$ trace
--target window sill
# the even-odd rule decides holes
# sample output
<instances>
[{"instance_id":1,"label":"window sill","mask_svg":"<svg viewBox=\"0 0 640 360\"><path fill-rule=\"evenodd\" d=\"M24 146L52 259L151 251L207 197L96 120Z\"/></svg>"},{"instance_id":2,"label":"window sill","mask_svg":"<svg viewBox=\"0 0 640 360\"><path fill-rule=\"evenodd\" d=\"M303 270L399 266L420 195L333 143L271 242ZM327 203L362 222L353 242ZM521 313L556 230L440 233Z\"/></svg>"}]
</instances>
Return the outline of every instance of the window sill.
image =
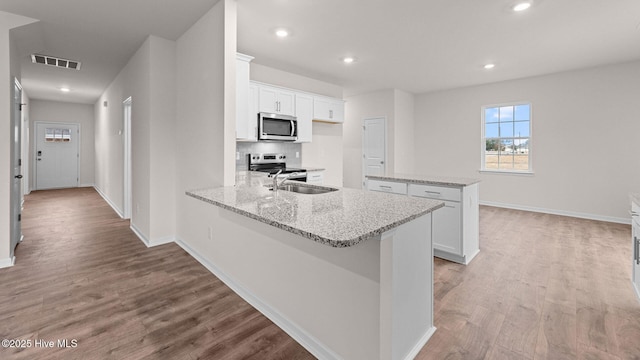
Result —
<instances>
[{"instance_id":1,"label":"window sill","mask_svg":"<svg viewBox=\"0 0 640 360\"><path fill-rule=\"evenodd\" d=\"M495 174L511 175L522 176L534 176L534 172L532 171L519 171L499 170L488 170L480 169L479 171L480 173Z\"/></svg>"}]
</instances>

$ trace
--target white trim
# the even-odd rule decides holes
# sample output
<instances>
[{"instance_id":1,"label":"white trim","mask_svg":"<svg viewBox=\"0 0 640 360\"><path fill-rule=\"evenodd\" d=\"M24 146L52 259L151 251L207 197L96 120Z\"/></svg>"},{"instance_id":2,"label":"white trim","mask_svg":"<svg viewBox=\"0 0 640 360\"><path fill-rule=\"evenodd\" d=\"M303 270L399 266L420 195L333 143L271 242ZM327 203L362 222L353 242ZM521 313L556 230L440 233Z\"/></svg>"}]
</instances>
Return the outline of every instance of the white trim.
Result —
<instances>
[{"instance_id":1,"label":"white trim","mask_svg":"<svg viewBox=\"0 0 640 360\"><path fill-rule=\"evenodd\" d=\"M480 201L479 204L482 205L526 211L571 217L607 222L625 224L631 224L631 220L627 218L622 218L598 215L594 214L583 213L568 211L534 207L513 204L509 204L489 201Z\"/></svg>"},{"instance_id":2,"label":"white trim","mask_svg":"<svg viewBox=\"0 0 640 360\"><path fill-rule=\"evenodd\" d=\"M410 360L414 359L426 344L428 341L433 335L437 329L435 326L431 326L423 336L416 344L412 350L406 355L404 359L406 360Z\"/></svg>"},{"instance_id":3,"label":"white trim","mask_svg":"<svg viewBox=\"0 0 640 360\"><path fill-rule=\"evenodd\" d=\"M533 176L536 174L532 171L519 171L499 170L486 170L480 169L479 171L480 173L493 174L509 175L524 176Z\"/></svg>"},{"instance_id":4,"label":"white trim","mask_svg":"<svg viewBox=\"0 0 640 360\"><path fill-rule=\"evenodd\" d=\"M134 224L130 224L130 228L139 239L144 243L147 248L153 247L166 244L175 242L175 237L171 236L158 239L154 240L149 240Z\"/></svg>"},{"instance_id":5,"label":"white trim","mask_svg":"<svg viewBox=\"0 0 640 360\"><path fill-rule=\"evenodd\" d=\"M98 186L93 186L94 188L102 197L112 208L118 215L119 217L123 218L123 215L120 209L104 194Z\"/></svg>"},{"instance_id":6,"label":"white trim","mask_svg":"<svg viewBox=\"0 0 640 360\"><path fill-rule=\"evenodd\" d=\"M314 337L298 327L287 318L264 302L248 290L234 280L219 268L207 260L183 241L178 238L174 241L183 249L242 298L273 322L306 349L314 356L320 359L341 359L340 356L324 345Z\"/></svg>"},{"instance_id":7,"label":"white trim","mask_svg":"<svg viewBox=\"0 0 640 360\"><path fill-rule=\"evenodd\" d=\"M132 103L132 96L123 101L123 126L124 162L123 178L124 184L124 192L123 217L126 219L130 219L132 215L132 188L131 147L131 137Z\"/></svg>"},{"instance_id":8,"label":"white trim","mask_svg":"<svg viewBox=\"0 0 640 360\"><path fill-rule=\"evenodd\" d=\"M14 255L13 257L2 259L0 259L0 269L14 266L16 259Z\"/></svg>"},{"instance_id":9,"label":"white trim","mask_svg":"<svg viewBox=\"0 0 640 360\"><path fill-rule=\"evenodd\" d=\"M636 286L635 282L632 282L633 288L638 299L639 301L640 299L640 289Z\"/></svg>"},{"instance_id":10,"label":"white trim","mask_svg":"<svg viewBox=\"0 0 640 360\"><path fill-rule=\"evenodd\" d=\"M82 184L81 184L77 187L95 187L95 184L93 183L84 183Z\"/></svg>"}]
</instances>

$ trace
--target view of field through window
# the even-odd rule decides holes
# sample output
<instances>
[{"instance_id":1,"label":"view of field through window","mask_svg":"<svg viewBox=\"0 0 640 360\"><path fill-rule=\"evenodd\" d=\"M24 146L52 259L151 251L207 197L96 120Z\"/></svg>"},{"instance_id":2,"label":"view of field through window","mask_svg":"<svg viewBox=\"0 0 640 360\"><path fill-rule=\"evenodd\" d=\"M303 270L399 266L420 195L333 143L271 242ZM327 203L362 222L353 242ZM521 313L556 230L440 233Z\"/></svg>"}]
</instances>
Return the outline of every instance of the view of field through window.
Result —
<instances>
[{"instance_id":1,"label":"view of field through window","mask_svg":"<svg viewBox=\"0 0 640 360\"><path fill-rule=\"evenodd\" d=\"M485 145L483 157L483 170L528 171L531 169L530 164L530 150L531 108L530 104L518 104L513 105L494 107L486 107L484 110L484 139Z\"/></svg>"}]
</instances>

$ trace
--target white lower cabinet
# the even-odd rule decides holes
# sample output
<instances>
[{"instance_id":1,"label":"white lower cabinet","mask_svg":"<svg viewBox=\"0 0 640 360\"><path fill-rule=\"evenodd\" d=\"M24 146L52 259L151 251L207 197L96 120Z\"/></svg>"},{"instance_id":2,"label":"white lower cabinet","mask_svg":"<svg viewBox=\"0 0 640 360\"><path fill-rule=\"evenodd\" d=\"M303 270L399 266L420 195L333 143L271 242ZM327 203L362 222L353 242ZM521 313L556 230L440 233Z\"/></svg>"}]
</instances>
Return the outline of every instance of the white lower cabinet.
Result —
<instances>
[{"instance_id":1,"label":"white lower cabinet","mask_svg":"<svg viewBox=\"0 0 640 360\"><path fill-rule=\"evenodd\" d=\"M433 212L433 223L432 227L434 256L466 265L479 253L479 224L478 183L459 187L408 183L367 179L367 190L385 192L444 201L445 206Z\"/></svg>"},{"instance_id":2,"label":"white lower cabinet","mask_svg":"<svg viewBox=\"0 0 640 360\"><path fill-rule=\"evenodd\" d=\"M307 173L307 177L306 182L312 184L323 184L324 180L324 171L308 171Z\"/></svg>"}]
</instances>

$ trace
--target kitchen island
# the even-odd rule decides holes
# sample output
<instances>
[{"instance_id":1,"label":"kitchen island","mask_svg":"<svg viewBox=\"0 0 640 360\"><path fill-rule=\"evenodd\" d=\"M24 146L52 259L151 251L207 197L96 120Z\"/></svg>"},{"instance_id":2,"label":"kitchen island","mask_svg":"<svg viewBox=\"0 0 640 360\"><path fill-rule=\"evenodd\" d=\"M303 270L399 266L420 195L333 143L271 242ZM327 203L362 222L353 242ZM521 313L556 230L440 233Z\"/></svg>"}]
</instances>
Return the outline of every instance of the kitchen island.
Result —
<instances>
[{"instance_id":1,"label":"kitchen island","mask_svg":"<svg viewBox=\"0 0 640 360\"><path fill-rule=\"evenodd\" d=\"M367 175L367 190L408 196L442 200L446 204L443 210L434 213L433 240L435 256L466 265L480 252L479 233L479 179L413 174L394 174L392 175Z\"/></svg>"},{"instance_id":2,"label":"kitchen island","mask_svg":"<svg viewBox=\"0 0 640 360\"><path fill-rule=\"evenodd\" d=\"M177 242L236 292L320 359L409 359L414 357L434 332L433 319L433 268L431 234L431 214L444 205L441 201L407 198L343 188L323 194L300 194L282 190L275 193L264 186L270 179L246 173L239 176L237 186L188 191L187 195L199 204L200 218L193 225L205 229L203 238Z\"/></svg>"}]
</instances>

